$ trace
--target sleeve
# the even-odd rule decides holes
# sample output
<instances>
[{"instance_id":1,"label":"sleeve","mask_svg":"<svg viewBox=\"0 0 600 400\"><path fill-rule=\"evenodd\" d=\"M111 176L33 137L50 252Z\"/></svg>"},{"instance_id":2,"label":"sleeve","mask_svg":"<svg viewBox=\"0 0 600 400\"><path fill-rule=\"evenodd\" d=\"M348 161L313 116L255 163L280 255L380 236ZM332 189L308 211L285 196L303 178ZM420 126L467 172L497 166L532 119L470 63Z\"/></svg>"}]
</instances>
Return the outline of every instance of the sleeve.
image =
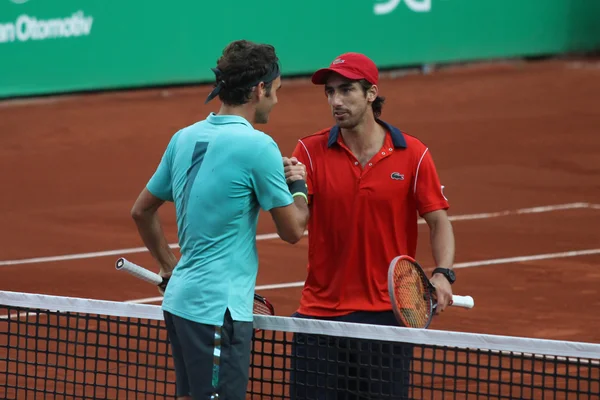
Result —
<instances>
[{"instance_id":1,"label":"sleeve","mask_svg":"<svg viewBox=\"0 0 600 400\"><path fill-rule=\"evenodd\" d=\"M282 156L277 144L271 140L256 157L256 163L252 171L252 182L255 193L261 208L268 212L271 208L287 206L293 203L293 199L286 182L283 165Z\"/></svg>"},{"instance_id":2,"label":"sleeve","mask_svg":"<svg viewBox=\"0 0 600 400\"><path fill-rule=\"evenodd\" d=\"M305 144L300 140L299 140L292 154L293 157L295 157L302 163L306 166L306 180L308 191L309 196L312 196L314 192L313 177L313 166L311 157Z\"/></svg>"},{"instance_id":3,"label":"sleeve","mask_svg":"<svg viewBox=\"0 0 600 400\"><path fill-rule=\"evenodd\" d=\"M173 201L172 180L172 170L171 168L173 160L175 141L175 137L178 135L174 135L167 147L157 168L152 176L146 186L147 190L155 196L165 201Z\"/></svg>"},{"instance_id":4,"label":"sleeve","mask_svg":"<svg viewBox=\"0 0 600 400\"><path fill-rule=\"evenodd\" d=\"M450 207L447 199L443 193L443 187L440 182L433 160L428 148L426 148L419 160L415 176L414 188L414 192L416 199L418 214L422 216L427 213L442 209L446 210Z\"/></svg>"}]
</instances>

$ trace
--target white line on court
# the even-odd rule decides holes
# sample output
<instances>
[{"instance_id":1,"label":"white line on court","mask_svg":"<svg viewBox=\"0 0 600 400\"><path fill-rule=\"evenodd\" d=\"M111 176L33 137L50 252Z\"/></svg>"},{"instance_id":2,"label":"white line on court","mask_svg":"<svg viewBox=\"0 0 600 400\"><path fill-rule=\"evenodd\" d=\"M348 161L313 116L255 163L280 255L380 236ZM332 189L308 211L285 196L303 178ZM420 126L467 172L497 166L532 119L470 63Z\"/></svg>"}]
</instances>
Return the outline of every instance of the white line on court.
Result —
<instances>
[{"instance_id":1,"label":"white line on court","mask_svg":"<svg viewBox=\"0 0 600 400\"><path fill-rule=\"evenodd\" d=\"M492 265L501 264L514 263L550 259L555 259L600 254L600 248L598 249L578 250L572 251L525 256L502 258L479 261L459 263L455 264L453 268L467 268Z\"/></svg>"},{"instance_id":2,"label":"white line on court","mask_svg":"<svg viewBox=\"0 0 600 400\"><path fill-rule=\"evenodd\" d=\"M493 265L502 264L507 264L548 259L555 259L600 254L600 248L596 249L579 250L563 252L514 257L492 259L459 263L454 264L454 268L469 268ZM302 280L297 282L293 282L255 286L255 291L262 291L276 289L301 287L305 284ZM147 298L126 301L130 303L147 303L158 302L162 300L162 297L153 297Z\"/></svg>"},{"instance_id":3,"label":"white line on court","mask_svg":"<svg viewBox=\"0 0 600 400\"><path fill-rule=\"evenodd\" d=\"M0 261L0 266L18 265L25 264L32 264L48 262L63 261L91 258L96 258L108 256L118 256L126 254L130 254L146 252L148 251L146 247L137 247L135 248L129 248L112 250L95 252L74 254L57 256L39 257L35 258L11 260ZM264 234L255 236L257 241L273 239L277 238L279 236L273 232L269 234ZM169 247L174 249L179 248L179 244L175 243L169 245Z\"/></svg>"},{"instance_id":4,"label":"white line on court","mask_svg":"<svg viewBox=\"0 0 600 400\"><path fill-rule=\"evenodd\" d=\"M525 208L513 210L508 210L496 212L459 215L449 216L450 221L459 221L487 219L505 216L541 213L564 210L589 208L600 209L600 205L596 205L583 202ZM137 247L135 248L129 248L94 252L55 256L40 257L24 259L8 260L0 261L0 266L7 266L73 260L104 257L107 256L120 256L128 254L147 252L146 247ZM256 235L256 241L276 239L279 236L275 233ZM168 245L172 248L179 248L178 243ZM422 225L426 222L422 219L417 222Z\"/></svg>"},{"instance_id":5,"label":"white line on court","mask_svg":"<svg viewBox=\"0 0 600 400\"><path fill-rule=\"evenodd\" d=\"M479 219L486 219L498 217L514 215L531 214L565 210L576 209L591 208L592 204L581 202L573 203L558 205L543 206L527 208L523 208L515 210L510 210L497 212L476 214L451 216L448 218L452 221L474 220ZM420 220L419 223L425 223L425 220Z\"/></svg>"}]
</instances>

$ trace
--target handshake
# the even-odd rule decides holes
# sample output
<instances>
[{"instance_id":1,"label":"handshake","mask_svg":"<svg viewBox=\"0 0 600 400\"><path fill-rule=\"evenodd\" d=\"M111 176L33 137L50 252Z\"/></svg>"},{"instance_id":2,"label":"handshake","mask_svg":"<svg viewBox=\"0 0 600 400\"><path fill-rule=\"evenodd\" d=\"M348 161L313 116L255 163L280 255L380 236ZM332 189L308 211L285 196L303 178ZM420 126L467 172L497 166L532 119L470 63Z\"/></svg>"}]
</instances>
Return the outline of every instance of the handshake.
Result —
<instances>
[{"instance_id":1,"label":"handshake","mask_svg":"<svg viewBox=\"0 0 600 400\"><path fill-rule=\"evenodd\" d=\"M294 157L289 158L285 157L282 157L283 161L285 177L290 192L294 198L300 196L305 199L306 203L309 203L308 194L308 190L306 182L306 167Z\"/></svg>"},{"instance_id":2,"label":"handshake","mask_svg":"<svg viewBox=\"0 0 600 400\"><path fill-rule=\"evenodd\" d=\"M282 157L283 161L285 177L288 185L296 181L306 180L306 169L305 165L300 162L294 157L289 158L287 157Z\"/></svg>"}]
</instances>

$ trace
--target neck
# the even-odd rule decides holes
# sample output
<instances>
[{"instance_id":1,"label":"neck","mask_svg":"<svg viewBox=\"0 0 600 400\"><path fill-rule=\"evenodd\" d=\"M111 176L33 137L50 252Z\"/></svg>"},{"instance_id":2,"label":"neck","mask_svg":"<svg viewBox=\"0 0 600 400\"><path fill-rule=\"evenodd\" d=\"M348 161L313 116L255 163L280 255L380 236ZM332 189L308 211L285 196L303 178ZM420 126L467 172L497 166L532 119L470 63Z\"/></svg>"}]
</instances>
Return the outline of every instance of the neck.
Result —
<instances>
[{"instance_id":1,"label":"neck","mask_svg":"<svg viewBox=\"0 0 600 400\"><path fill-rule=\"evenodd\" d=\"M227 105L222 103L221 107L217 115L230 115L239 116L244 118L253 125L255 124L255 119L256 109L249 102L243 105L235 106Z\"/></svg>"},{"instance_id":2,"label":"neck","mask_svg":"<svg viewBox=\"0 0 600 400\"><path fill-rule=\"evenodd\" d=\"M349 149L356 154L361 153L366 150L374 148L379 149L383 144L385 137L385 130L382 126L378 124L373 116L369 115L361 121L358 125L351 129L342 128L340 131L345 142Z\"/></svg>"}]
</instances>

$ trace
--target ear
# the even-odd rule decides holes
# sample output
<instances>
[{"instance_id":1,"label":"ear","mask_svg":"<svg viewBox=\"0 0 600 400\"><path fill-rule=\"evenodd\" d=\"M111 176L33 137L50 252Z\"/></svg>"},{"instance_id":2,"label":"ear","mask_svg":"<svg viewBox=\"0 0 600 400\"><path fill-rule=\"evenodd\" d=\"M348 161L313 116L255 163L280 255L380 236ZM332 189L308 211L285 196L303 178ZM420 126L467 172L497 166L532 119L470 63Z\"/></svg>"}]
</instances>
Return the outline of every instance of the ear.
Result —
<instances>
[{"instance_id":1,"label":"ear","mask_svg":"<svg viewBox=\"0 0 600 400\"><path fill-rule=\"evenodd\" d=\"M263 82L258 82L260 83L256 85L256 92L257 100L260 101L266 94L265 83Z\"/></svg>"},{"instance_id":2,"label":"ear","mask_svg":"<svg viewBox=\"0 0 600 400\"><path fill-rule=\"evenodd\" d=\"M374 85L370 87L367 92L367 100L370 102L374 102L378 95L378 87L375 85Z\"/></svg>"}]
</instances>

